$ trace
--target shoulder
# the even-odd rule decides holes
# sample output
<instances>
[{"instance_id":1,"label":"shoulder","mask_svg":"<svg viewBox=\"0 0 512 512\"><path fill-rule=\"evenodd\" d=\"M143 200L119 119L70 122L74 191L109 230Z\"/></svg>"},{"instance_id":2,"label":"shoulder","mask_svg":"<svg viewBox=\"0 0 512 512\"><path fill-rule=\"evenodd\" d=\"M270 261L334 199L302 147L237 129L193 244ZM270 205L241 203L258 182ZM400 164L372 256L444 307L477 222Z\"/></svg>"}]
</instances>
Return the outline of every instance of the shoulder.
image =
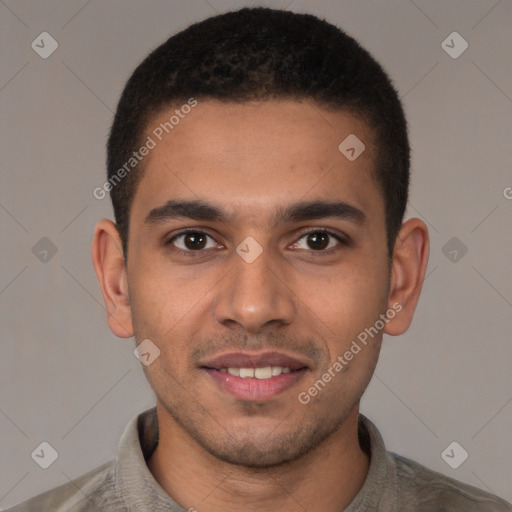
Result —
<instances>
[{"instance_id":1,"label":"shoulder","mask_svg":"<svg viewBox=\"0 0 512 512\"><path fill-rule=\"evenodd\" d=\"M397 488L401 498L407 505L404 511L415 510L442 512L452 512L456 511L473 512L512 512L512 505L490 493L432 470L412 460L389 451L388 456L394 462Z\"/></svg>"},{"instance_id":2,"label":"shoulder","mask_svg":"<svg viewBox=\"0 0 512 512\"><path fill-rule=\"evenodd\" d=\"M123 510L116 493L114 482L115 461L112 460L72 481L40 494L7 510L6 512L41 512L45 511L60 512L82 512L93 510Z\"/></svg>"},{"instance_id":3,"label":"shoulder","mask_svg":"<svg viewBox=\"0 0 512 512\"><path fill-rule=\"evenodd\" d=\"M360 413L359 422L359 439L362 449L370 455L370 465L368 475L364 485L348 510L355 512L359 510L377 510L381 512L461 512L512 512L512 505L504 500L490 493L437 472L415 461L387 450L381 435L374 423Z\"/></svg>"}]
</instances>

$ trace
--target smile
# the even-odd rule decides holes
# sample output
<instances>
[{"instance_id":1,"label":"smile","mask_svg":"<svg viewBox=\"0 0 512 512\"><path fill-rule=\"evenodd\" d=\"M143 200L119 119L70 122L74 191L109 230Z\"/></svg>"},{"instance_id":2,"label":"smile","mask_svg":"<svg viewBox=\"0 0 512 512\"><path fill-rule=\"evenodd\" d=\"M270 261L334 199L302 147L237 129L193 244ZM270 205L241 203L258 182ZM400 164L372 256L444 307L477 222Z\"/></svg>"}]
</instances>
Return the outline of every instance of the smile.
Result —
<instances>
[{"instance_id":1,"label":"smile","mask_svg":"<svg viewBox=\"0 0 512 512\"><path fill-rule=\"evenodd\" d=\"M302 357L281 352L269 351L251 352L244 351L219 354L215 357L200 362L200 368L210 376L215 385L220 391L240 400L263 402L277 397L286 390L298 383L310 368L310 363Z\"/></svg>"},{"instance_id":2,"label":"smile","mask_svg":"<svg viewBox=\"0 0 512 512\"><path fill-rule=\"evenodd\" d=\"M266 367L250 368L236 368L238 367L221 368L220 371L224 373L228 373L234 376L244 378L254 378L262 380L267 379L278 376L284 373L289 373L292 371L289 367L273 366L264 366Z\"/></svg>"}]
</instances>

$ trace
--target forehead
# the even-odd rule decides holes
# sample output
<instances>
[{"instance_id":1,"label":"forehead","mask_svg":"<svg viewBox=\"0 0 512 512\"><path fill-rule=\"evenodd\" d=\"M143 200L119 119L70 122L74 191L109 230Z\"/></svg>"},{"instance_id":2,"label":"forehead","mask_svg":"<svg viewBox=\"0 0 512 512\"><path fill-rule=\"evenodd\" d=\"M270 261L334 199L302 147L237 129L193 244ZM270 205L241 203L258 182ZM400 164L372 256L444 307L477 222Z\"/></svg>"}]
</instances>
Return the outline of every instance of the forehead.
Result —
<instances>
[{"instance_id":1,"label":"forehead","mask_svg":"<svg viewBox=\"0 0 512 512\"><path fill-rule=\"evenodd\" d=\"M143 162L144 174L136 192L131 214L143 215L153 208L172 199L210 199L222 206L230 217L238 213L261 220L264 211L274 216L273 206L314 199L342 200L361 209L376 208L383 210L383 203L372 176L375 151L371 131L364 121L346 112L326 110L312 102L285 101L251 102L238 104L199 99L196 107L178 112L180 105L160 111L148 124L144 138L150 137L154 142L154 147ZM352 146L359 140L364 144L364 150L354 161L347 157L345 140ZM356 151L360 151L362 146L355 146Z\"/></svg>"}]
</instances>

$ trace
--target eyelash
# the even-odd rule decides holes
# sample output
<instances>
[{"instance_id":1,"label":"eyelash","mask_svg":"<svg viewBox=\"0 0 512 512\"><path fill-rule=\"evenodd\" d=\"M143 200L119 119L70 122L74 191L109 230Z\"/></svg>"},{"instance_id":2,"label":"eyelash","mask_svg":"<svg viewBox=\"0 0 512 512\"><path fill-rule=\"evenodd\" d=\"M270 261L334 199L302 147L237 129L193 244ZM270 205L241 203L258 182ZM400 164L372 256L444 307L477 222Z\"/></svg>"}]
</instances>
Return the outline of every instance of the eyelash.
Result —
<instances>
[{"instance_id":1,"label":"eyelash","mask_svg":"<svg viewBox=\"0 0 512 512\"><path fill-rule=\"evenodd\" d=\"M205 251L204 249L196 250L197 251L191 250L186 251L176 247L172 243L179 237L189 234L196 234L205 235L213 239L213 237L206 232L193 228L192 228L181 231L165 242L165 246L173 246L173 250L176 254L188 257L196 257ZM349 240L336 233L333 232L328 229L319 227L302 233L300 235L294 243L296 243L303 238L312 233L323 233L334 238L339 242L339 246L349 246ZM337 249L339 247L337 246L333 248L321 250L312 250L306 251L314 254L317 256L329 255L332 251Z\"/></svg>"}]
</instances>

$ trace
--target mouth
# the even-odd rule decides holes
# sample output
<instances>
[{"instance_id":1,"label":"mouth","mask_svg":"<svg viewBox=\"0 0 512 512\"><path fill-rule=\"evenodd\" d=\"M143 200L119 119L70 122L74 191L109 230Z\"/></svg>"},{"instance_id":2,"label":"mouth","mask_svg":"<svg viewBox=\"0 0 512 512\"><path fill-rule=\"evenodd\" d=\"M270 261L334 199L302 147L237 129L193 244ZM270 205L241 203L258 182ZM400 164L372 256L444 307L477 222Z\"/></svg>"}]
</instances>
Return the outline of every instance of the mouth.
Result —
<instances>
[{"instance_id":1,"label":"mouth","mask_svg":"<svg viewBox=\"0 0 512 512\"><path fill-rule=\"evenodd\" d=\"M200 364L200 368L207 373L221 390L239 399L247 401L260 402L274 398L297 383L306 373L310 368L306 361L280 353L272 352L253 354L239 352L221 355Z\"/></svg>"}]
</instances>

